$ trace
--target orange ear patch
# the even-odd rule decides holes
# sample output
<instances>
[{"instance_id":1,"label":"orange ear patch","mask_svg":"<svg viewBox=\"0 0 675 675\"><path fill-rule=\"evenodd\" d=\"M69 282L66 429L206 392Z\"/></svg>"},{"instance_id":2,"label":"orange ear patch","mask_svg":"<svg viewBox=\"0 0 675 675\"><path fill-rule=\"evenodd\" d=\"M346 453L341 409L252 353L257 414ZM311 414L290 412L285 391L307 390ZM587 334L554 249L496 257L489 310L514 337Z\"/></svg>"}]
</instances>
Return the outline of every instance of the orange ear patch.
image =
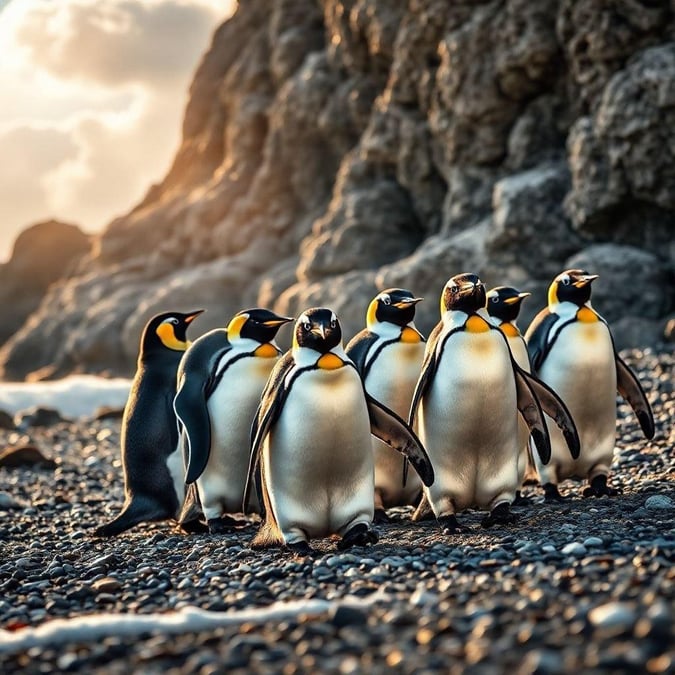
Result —
<instances>
[{"instance_id":1,"label":"orange ear patch","mask_svg":"<svg viewBox=\"0 0 675 675\"><path fill-rule=\"evenodd\" d=\"M410 327L406 326L401 332L400 341L404 343L413 344L419 343L421 340L419 333Z\"/></svg>"},{"instance_id":2,"label":"orange ear patch","mask_svg":"<svg viewBox=\"0 0 675 675\"><path fill-rule=\"evenodd\" d=\"M185 351L189 345L189 342L180 341L176 338L172 324L162 323L157 327L156 332L162 343L169 349L177 351Z\"/></svg>"},{"instance_id":3,"label":"orange ear patch","mask_svg":"<svg viewBox=\"0 0 675 675\"><path fill-rule=\"evenodd\" d=\"M316 365L321 369L332 370L340 368L344 366L344 362L341 358L334 354L329 352L321 356L318 360Z\"/></svg>"},{"instance_id":4,"label":"orange ear patch","mask_svg":"<svg viewBox=\"0 0 675 675\"><path fill-rule=\"evenodd\" d=\"M488 323L481 317L477 315L471 315L467 320L465 324L465 330L471 333L481 333L489 331L490 327Z\"/></svg>"},{"instance_id":5,"label":"orange ear patch","mask_svg":"<svg viewBox=\"0 0 675 675\"><path fill-rule=\"evenodd\" d=\"M265 343L258 346L254 352L254 356L264 358L272 358L278 356L278 351L271 343Z\"/></svg>"}]
</instances>

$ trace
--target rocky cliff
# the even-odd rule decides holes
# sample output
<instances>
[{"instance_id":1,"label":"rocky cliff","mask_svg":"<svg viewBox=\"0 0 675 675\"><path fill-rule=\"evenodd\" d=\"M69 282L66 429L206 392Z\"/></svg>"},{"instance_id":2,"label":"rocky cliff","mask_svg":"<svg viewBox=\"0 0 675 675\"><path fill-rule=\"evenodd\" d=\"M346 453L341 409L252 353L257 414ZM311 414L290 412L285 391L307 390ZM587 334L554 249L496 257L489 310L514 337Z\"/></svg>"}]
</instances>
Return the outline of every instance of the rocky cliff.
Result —
<instances>
[{"instance_id":1,"label":"rocky cliff","mask_svg":"<svg viewBox=\"0 0 675 675\"><path fill-rule=\"evenodd\" d=\"M567 266L582 265L599 274L593 304L615 327L620 346L659 341L675 304L675 17L669 3L641 0L610 3L599 0L468 0L449 3L445 0L247 0L217 31L195 75L184 119L182 144L167 175L131 213L111 223L72 277L51 287L39 307L0 351L3 377L22 378L36 371L59 375L74 371L129 373L133 368L140 329L151 313L164 309L209 308L196 330L224 324L239 308L261 303L291 315L315 303L332 306L342 318L348 335L362 327L367 302L376 289L400 284L429 299L418 308L420 329L429 330L437 318L437 298L446 279L459 271L476 270L489 285L510 283L535 294L525 305L522 326L545 302L544 291L553 275Z\"/></svg>"}]
</instances>

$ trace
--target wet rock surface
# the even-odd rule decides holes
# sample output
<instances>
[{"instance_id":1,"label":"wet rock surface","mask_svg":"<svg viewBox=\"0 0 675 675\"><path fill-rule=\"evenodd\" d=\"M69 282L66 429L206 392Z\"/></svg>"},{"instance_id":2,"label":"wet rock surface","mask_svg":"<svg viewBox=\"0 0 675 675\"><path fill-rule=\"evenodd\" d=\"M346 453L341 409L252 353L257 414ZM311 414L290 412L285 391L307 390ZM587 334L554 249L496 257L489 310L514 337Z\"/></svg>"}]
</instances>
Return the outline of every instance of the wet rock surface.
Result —
<instances>
[{"instance_id":1,"label":"wet rock surface","mask_svg":"<svg viewBox=\"0 0 675 675\"><path fill-rule=\"evenodd\" d=\"M545 504L538 487L525 488L535 504L519 508L516 525L482 530L478 511L461 515L467 534L444 536L435 522L410 524L410 509L391 509L392 522L381 526L378 545L338 553L334 540L318 540L314 555L300 557L277 551L252 551L248 545L256 524L229 535L182 535L168 523L146 524L109 541L92 537L91 529L116 511L123 499L118 420L97 420L16 431L0 431L0 446L36 443L57 459L56 471L40 472L25 468L0 469L0 628L18 634L23 626L47 625L51 619L117 612L139 615L171 612L187 606L233 612L295 600L357 598L356 604L337 605L322 614L246 623L172 636L150 631L134 638L113 635L93 642L76 641L0 655L1 672L163 672L168 673L263 672L413 672L442 673L671 672L675 664L673 625L675 484L673 354L633 351L622 354L638 371L654 408L658 431L652 442L645 441L627 404L620 402L617 445L611 480L623 493L614 498L583 499L580 484L567 480L560 491L568 498L560 504Z\"/></svg>"}]
</instances>

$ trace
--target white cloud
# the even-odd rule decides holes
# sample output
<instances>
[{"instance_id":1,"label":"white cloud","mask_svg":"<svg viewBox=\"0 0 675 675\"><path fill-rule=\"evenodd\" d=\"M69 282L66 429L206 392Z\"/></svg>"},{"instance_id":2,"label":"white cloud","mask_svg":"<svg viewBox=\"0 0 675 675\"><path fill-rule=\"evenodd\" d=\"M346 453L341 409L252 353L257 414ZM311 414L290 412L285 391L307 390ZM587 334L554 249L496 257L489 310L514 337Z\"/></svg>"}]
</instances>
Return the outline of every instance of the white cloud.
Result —
<instances>
[{"instance_id":1,"label":"white cloud","mask_svg":"<svg viewBox=\"0 0 675 675\"><path fill-rule=\"evenodd\" d=\"M0 42L3 46L3 66L0 70L0 89L4 95L0 116L0 260L7 256L17 233L31 222L52 217L79 223L88 231L96 230L133 205L166 170L177 147L187 88L200 57L209 45L211 31L231 12L230 3L214 0L14 0L0 11Z\"/></svg>"}]
</instances>

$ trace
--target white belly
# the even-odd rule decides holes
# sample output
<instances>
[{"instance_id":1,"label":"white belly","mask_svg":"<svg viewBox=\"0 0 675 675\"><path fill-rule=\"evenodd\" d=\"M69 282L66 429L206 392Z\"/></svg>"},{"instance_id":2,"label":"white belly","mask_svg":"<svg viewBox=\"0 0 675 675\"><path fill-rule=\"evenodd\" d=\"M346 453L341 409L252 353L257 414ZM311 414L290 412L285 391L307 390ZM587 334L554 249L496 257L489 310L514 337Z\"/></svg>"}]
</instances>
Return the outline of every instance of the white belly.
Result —
<instances>
[{"instance_id":1,"label":"white belly","mask_svg":"<svg viewBox=\"0 0 675 675\"><path fill-rule=\"evenodd\" d=\"M300 375L293 384L280 417L267 437L263 450L263 464L273 512L282 533L301 528L309 537L320 537L343 532L345 527L356 518L365 514L372 520L373 510L373 461L370 443L370 423L359 374L351 366L333 370L314 370Z\"/></svg>"},{"instance_id":2,"label":"white belly","mask_svg":"<svg viewBox=\"0 0 675 675\"><path fill-rule=\"evenodd\" d=\"M422 342L413 344L398 342L387 346L382 350L371 368L365 381L366 389L370 395L407 420L414 391L421 369L425 346ZM410 504L421 489L421 481L413 469L409 471L406 486L402 486L403 456L381 441L373 436L372 443L375 465L375 489L379 492L385 507Z\"/></svg>"},{"instance_id":3,"label":"white belly","mask_svg":"<svg viewBox=\"0 0 675 675\"><path fill-rule=\"evenodd\" d=\"M517 487L518 471L518 423L515 382L509 354L502 338L494 330L486 333L457 333L448 339L432 385L420 406L420 437L427 450L435 470L435 483L426 491L437 517L471 506L488 507L499 501L512 501Z\"/></svg>"},{"instance_id":4,"label":"white belly","mask_svg":"<svg viewBox=\"0 0 675 675\"><path fill-rule=\"evenodd\" d=\"M540 370L539 377L555 390L569 408L580 436L581 452L578 460L572 460L566 444L556 425L547 418L552 445L552 459L547 467L538 466L543 482L556 482L568 477L592 477L596 471L607 473L612 460L616 433L616 367L613 349L608 329L603 322L589 323L576 322L565 327L557 339Z\"/></svg>"},{"instance_id":5,"label":"white belly","mask_svg":"<svg viewBox=\"0 0 675 675\"><path fill-rule=\"evenodd\" d=\"M271 358L245 357L230 365L219 385L207 402L211 424L211 451L207 467L196 483L206 518L214 518L226 513L241 512L244 488L247 476L250 452L250 430L261 394L276 359ZM258 509L257 498L253 494L250 507L254 512Z\"/></svg>"}]
</instances>

